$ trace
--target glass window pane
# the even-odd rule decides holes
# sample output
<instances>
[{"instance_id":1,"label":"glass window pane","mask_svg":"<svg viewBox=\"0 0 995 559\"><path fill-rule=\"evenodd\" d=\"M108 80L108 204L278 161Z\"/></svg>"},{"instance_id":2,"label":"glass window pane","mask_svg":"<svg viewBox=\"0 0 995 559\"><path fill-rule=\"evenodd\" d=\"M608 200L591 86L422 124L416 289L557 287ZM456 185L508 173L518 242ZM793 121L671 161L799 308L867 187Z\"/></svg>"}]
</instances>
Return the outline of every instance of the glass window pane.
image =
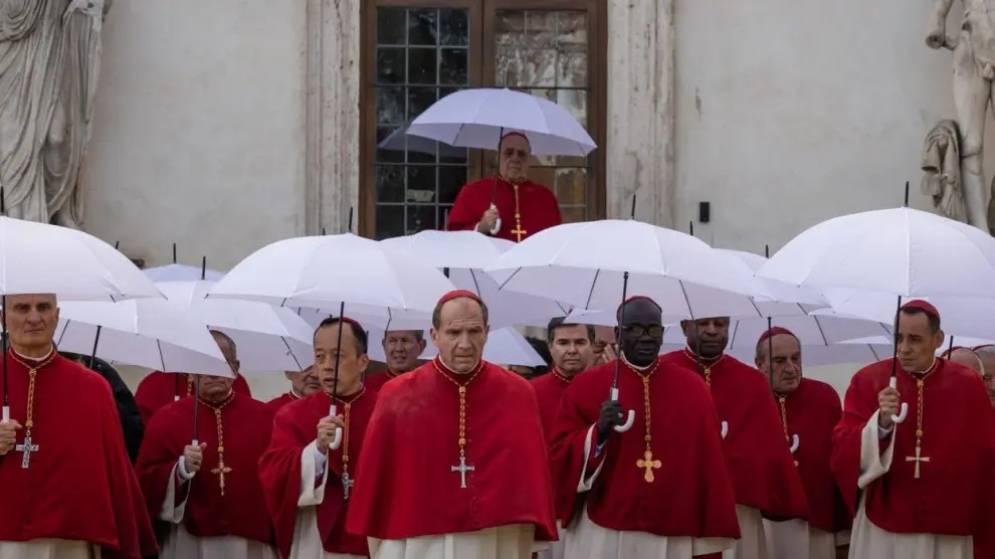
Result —
<instances>
[{"instance_id":1,"label":"glass window pane","mask_svg":"<svg viewBox=\"0 0 995 559\"><path fill-rule=\"evenodd\" d=\"M438 199L440 203L450 204L454 202L457 195L460 189L467 181L467 169L464 167L439 167L439 195Z\"/></svg>"},{"instance_id":2,"label":"glass window pane","mask_svg":"<svg viewBox=\"0 0 995 559\"><path fill-rule=\"evenodd\" d=\"M377 202L403 202L404 184L404 167L399 165L393 165L389 166L376 166L376 178Z\"/></svg>"},{"instance_id":3,"label":"glass window pane","mask_svg":"<svg viewBox=\"0 0 995 559\"><path fill-rule=\"evenodd\" d=\"M440 22L441 44L451 46L468 46L468 17L467 10L463 9L440 9Z\"/></svg>"},{"instance_id":4,"label":"glass window pane","mask_svg":"<svg viewBox=\"0 0 995 559\"><path fill-rule=\"evenodd\" d=\"M525 32L527 39L528 47L536 49L545 49L555 47L557 35L557 24L560 11L534 11L530 10L525 13Z\"/></svg>"},{"instance_id":5,"label":"glass window pane","mask_svg":"<svg viewBox=\"0 0 995 559\"><path fill-rule=\"evenodd\" d=\"M437 45L437 9L411 9L408 13L408 44L415 45Z\"/></svg>"},{"instance_id":6,"label":"glass window pane","mask_svg":"<svg viewBox=\"0 0 995 559\"><path fill-rule=\"evenodd\" d=\"M436 159L436 151L439 144L433 140L418 136L412 135L406 135L406 145L408 157L408 162L423 163L435 163Z\"/></svg>"},{"instance_id":7,"label":"glass window pane","mask_svg":"<svg viewBox=\"0 0 995 559\"><path fill-rule=\"evenodd\" d=\"M587 42L587 16L586 12L580 11L560 11L558 14L557 40L561 47L567 44L573 44L583 46L586 50Z\"/></svg>"},{"instance_id":8,"label":"glass window pane","mask_svg":"<svg viewBox=\"0 0 995 559\"><path fill-rule=\"evenodd\" d=\"M395 48L381 47L377 49L377 59L376 63L377 75L377 82L391 84L404 82L406 77L405 70L405 48Z\"/></svg>"},{"instance_id":9,"label":"glass window pane","mask_svg":"<svg viewBox=\"0 0 995 559\"><path fill-rule=\"evenodd\" d=\"M428 229L436 229L436 206L431 205L408 206L407 234L411 234Z\"/></svg>"},{"instance_id":10,"label":"glass window pane","mask_svg":"<svg viewBox=\"0 0 995 559\"><path fill-rule=\"evenodd\" d=\"M399 45L405 43L405 33L406 29L405 12L405 8L384 8L382 7L377 9L377 40L378 44L388 44Z\"/></svg>"},{"instance_id":11,"label":"glass window pane","mask_svg":"<svg viewBox=\"0 0 995 559\"><path fill-rule=\"evenodd\" d=\"M562 87L587 87L587 63L588 59L586 51L560 51L558 55L556 66L556 85Z\"/></svg>"},{"instance_id":12,"label":"glass window pane","mask_svg":"<svg viewBox=\"0 0 995 559\"><path fill-rule=\"evenodd\" d=\"M379 162L404 162L405 139L402 127L377 127L377 141L376 160Z\"/></svg>"},{"instance_id":13,"label":"glass window pane","mask_svg":"<svg viewBox=\"0 0 995 559\"><path fill-rule=\"evenodd\" d=\"M585 207L581 206L582 207L560 207L561 215L563 223L570 223L581 222L586 220L587 211Z\"/></svg>"},{"instance_id":14,"label":"glass window pane","mask_svg":"<svg viewBox=\"0 0 995 559\"><path fill-rule=\"evenodd\" d=\"M440 73L439 82L448 85L462 85L467 83L467 49L442 49L441 54Z\"/></svg>"},{"instance_id":15,"label":"glass window pane","mask_svg":"<svg viewBox=\"0 0 995 559\"><path fill-rule=\"evenodd\" d=\"M437 50L433 48L410 48L408 51L408 77L410 83L427 84L436 84L437 68Z\"/></svg>"},{"instance_id":16,"label":"glass window pane","mask_svg":"<svg viewBox=\"0 0 995 559\"><path fill-rule=\"evenodd\" d=\"M408 112L409 120L413 120L430 106L435 103L437 91L436 87L408 87Z\"/></svg>"},{"instance_id":17,"label":"glass window pane","mask_svg":"<svg viewBox=\"0 0 995 559\"><path fill-rule=\"evenodd\" d=\"M467 164L468 152L466 148L456 147L443 143L439 143L439 161L443 163L458 164Z\"/></svg>"},{"instance_id":18,"label":"glass window pane","mask_svg":"<svg viewBox=\"0 0 995 559\"><path fill-rule=\"evenodd\" d=\"M586 204L587 178L587 170L583 168L561 168L556 169L555 180L555 192L560 203L566 205L582 205Z\"/></svg>"},{"instance_id":19,"label":"glass window pane","mask_svg":"<svg viewBox=\"0 0 995 559\"><path fill-rule=\"evenodd\" d=\"M525 86L556 86L557 52L555 49L534 49L525 52L525 62L521 82L514 85Z\"/></svg>"},{"instance_id":20,"label":"glass window pane","mask_svg":"<svg viewBox=\"0 0 995 559\"><path fill-rule=\"evenodd\" d=\"M567 110L583 127L587 128L587 94L586 90L561 89L556 91L556 98L552 100Z\"/></svg>"},{"instance_id":21,"label":"glass window pane","mask_svg":"<svg viewBox=\"0 0 995 559\"><path fill-rule=\"evenodd\" d=\"M378 205L376 208L376 238L377 240L404 235L404 206L388 206Z\"/></svg>"},{"instance_id":22,"label":"glass window pane","mask_svg":"<svg viewBox=\"0 0 995 559\"><path fill-rule=\"evenodd\" d=\"M377 87L377 123L380 125L394 125L401 126L405 121L405 104L404 89L400 87Z\"/></svg>"},{"instance_id":23,"label":"glass window pane","mask_svg":"<svg viewBox=\"0 0 995 559\"><path fill-rule=\"evenodd\" d=\"M525 50L512 47L499 47L497 51L497 55L495 63L496 70L495 81L496 85L513 87L524 83Z\"/></svg>"},{"instance_id":24,"label":"glass window pane","mask_svg":"<svg viewBox=\"0 0 995 559\"><path fill-rule=\"evenodd\" d=\"M436 185L436 167L432 166L408 166L407 171L408 183L407 181L406 202L411 203L431 203L435 201Z\"/></svg>"}]
</instances>

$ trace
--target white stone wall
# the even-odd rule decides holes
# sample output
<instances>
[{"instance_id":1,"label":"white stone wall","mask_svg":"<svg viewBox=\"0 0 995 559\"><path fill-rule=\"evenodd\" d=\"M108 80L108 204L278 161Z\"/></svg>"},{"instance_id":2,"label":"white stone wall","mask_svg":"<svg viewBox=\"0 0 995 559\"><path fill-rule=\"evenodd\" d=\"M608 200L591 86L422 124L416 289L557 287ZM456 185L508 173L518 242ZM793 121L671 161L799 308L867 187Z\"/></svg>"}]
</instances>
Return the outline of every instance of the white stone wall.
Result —
<instances>
[{"instance_id":1,"label":"white stone wall","mask_svg":"<svg viewBox=\"0 0 995 559\"><path fill-rule=\"evenodd\" d=\"M304 1L190 0L116 1L104 25L104 47L94 130L82 180L87 203L86 229L110 242L120 241L122 250L155 266L171 259L171 244L176 241L182 261L194 264L206 255L211 266L226 269L264 243L304 233L305 173L305 80L306 8Z\"/></svg>"}]
</instances>

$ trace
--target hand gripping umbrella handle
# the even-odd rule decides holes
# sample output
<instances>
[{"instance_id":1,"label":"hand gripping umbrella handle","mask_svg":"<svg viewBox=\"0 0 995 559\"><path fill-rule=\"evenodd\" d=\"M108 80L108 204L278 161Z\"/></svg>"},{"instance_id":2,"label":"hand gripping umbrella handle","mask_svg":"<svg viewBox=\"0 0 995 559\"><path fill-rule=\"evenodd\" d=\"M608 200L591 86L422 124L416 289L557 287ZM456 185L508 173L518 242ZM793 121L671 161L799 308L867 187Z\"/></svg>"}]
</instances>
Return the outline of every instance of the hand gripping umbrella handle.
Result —
<instances>
[{"instance_id":1,"label":"hand gripping umbrella handle","mask_svg":"<svg viewBox=\"0 0 995 559\"><path fill-rule=\"evenodd\" d=\"M720 435L721 433L721 438L724 439L727 437L729 429L729 425L727 421L723 420L722 422L721 420L721 428Z\"/></svg>"},{"instance_id":2,"label":"hand gripping umbrella handle","mask_svg":"<svg viewBox=\"0 0 995 559\"><path fill-rule=\"evenodd\" d=\"M792 435L792 443L789 451L793 454L797 451L800 445L800 439L798 433Z\"/></svg>"},{"instance_id":3,"label":"hand gripping umbrella handle","mask_svg":"<svg viewBox=\"0 0 995 559\"><path fill-rule=\"evenodd\" d=\"M895 424L899 424L903 422L906 418L908 413L908 404L902 401L899 414L892 417L892 419ZM897 378L893 376L890 380L889 385L892 389L897 388Z\"/></svg>"},{"instance_id":4,"label":"hand gripping umbrella handle","mask_svg":"<svg viewBox=\"0 0 995 559\"><path fill-rule=\"evenodd\" d=\"M629 430L633 426L635 418L635 411L630 409L628 412L626 422L622 425L613 426L616 432L623 433ZM613 387L611 390L611 401L618 401L618 394L619 392L617 387Z\"/></svg>"},{"instance_id":5,"label":"hand gripping umbrella handle","mask_svg":"<svg viewBox=\"0 0 995 559\"><path fill-rule=\"evenodd\" d=\"M335 450L341 447L343 432L341 427L336 427L335 434L332 441L329 445L329 450ZM337 406L333 403L330 407L329 416L333 417L337 416Z\"/></svg>"}]
</instances>

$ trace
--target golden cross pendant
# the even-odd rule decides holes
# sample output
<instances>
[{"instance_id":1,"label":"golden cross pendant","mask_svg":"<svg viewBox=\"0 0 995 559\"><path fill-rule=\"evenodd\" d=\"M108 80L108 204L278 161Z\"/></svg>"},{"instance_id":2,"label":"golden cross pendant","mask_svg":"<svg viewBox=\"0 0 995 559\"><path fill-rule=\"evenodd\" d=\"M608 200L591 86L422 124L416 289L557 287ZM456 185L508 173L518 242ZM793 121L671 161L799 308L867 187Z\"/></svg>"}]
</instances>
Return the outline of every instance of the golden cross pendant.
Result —
<instances>
[{"instance_id":1,"label":"golden cross pendant","mask_svg":"<svg viewBox=\"0 0 995 559\"><path fill-rule=\"evenodd\" d=\"M915 462L914 479L920 479L920 466L922 462L929 462L931 458L921 456L921 447L917 446L915 450L915 456L910 456L906 457L906 462Z\"/></svg>"},{"instance_id":2,"label":"golden cross pendant","mask_svg":"<svg viewBox=\"0 0 995 559\"><path fill-rule=\"evenodd\" d=\"M225 474L231 473L232 469L226 466L223 459L223 456L219 456L218 467L211 470L211 474L212 473L219 476L219 483L221 497L225 495Z\"/></svg>"},{"instance_id":3,"label":"golden cross pendant","mask_svg":"<svg viewBox=\"0 0 995 559\"><path fill-rule=\"evenodd\" d=\"M519 242L522 240L523 236L527 234L526 230L522 229L520 223L516 223L515 229L511 230L510 233L516 236Z\"/></svg>"},{"instance_id":4,"label":"golden cross pendant","mask_svg":"<svg viewBox=\"0 0 995 559\"><path fill-rule=\"evenodd\" d=\"M654 460L652 450L646 449L642 459L637 460L636 464L638 468L645 469L644 478L647 483L653 483L655 479L653 469L659 469L662 467L662 463L659 459Z\"/></svg>"}]
</instances>

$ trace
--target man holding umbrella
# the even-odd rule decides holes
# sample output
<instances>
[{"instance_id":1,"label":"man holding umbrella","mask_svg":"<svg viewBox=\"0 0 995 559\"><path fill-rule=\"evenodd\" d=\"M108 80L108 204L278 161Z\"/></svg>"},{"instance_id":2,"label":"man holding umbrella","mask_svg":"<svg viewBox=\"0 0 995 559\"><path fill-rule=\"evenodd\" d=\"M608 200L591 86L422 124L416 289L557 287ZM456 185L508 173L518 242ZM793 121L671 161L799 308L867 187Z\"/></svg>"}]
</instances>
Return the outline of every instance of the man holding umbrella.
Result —
<instances>
[{"instance_id":1,"label":"man holding umbrella","mask_svg":"<svg viewBox=\"0 0 995 559\"><path fill-rule=\"evenodd\" d=\"M473 230L515 242L519 242L544 229L558 225L562 222L556 197L549 188L528 180L531 154L531 145L525 133L512 131L504 134L499 143L499 169L497 177L487 177L463 186L456 199L448 218L448 230Z\"/></svg>"},{"instance_id":2,"label":"man holding umbrella","mask_svg":"<svg viewBox=\"0 0 995 559\"><path fill-rule=\"evenodd\" d=\"M88 558L101 555L103 549L117 557L136 559L156 553L155 541L137 482L126 452L117 411L108 383L97 374L57 354L52 338L60 315L54 294L37 294L6 296L7 322L12 347L5 357L5 390L10 406L10 418L0 422L0 485L5 493L0 503L0 557L33 557Z\"/></svg>"}]
</instances>

